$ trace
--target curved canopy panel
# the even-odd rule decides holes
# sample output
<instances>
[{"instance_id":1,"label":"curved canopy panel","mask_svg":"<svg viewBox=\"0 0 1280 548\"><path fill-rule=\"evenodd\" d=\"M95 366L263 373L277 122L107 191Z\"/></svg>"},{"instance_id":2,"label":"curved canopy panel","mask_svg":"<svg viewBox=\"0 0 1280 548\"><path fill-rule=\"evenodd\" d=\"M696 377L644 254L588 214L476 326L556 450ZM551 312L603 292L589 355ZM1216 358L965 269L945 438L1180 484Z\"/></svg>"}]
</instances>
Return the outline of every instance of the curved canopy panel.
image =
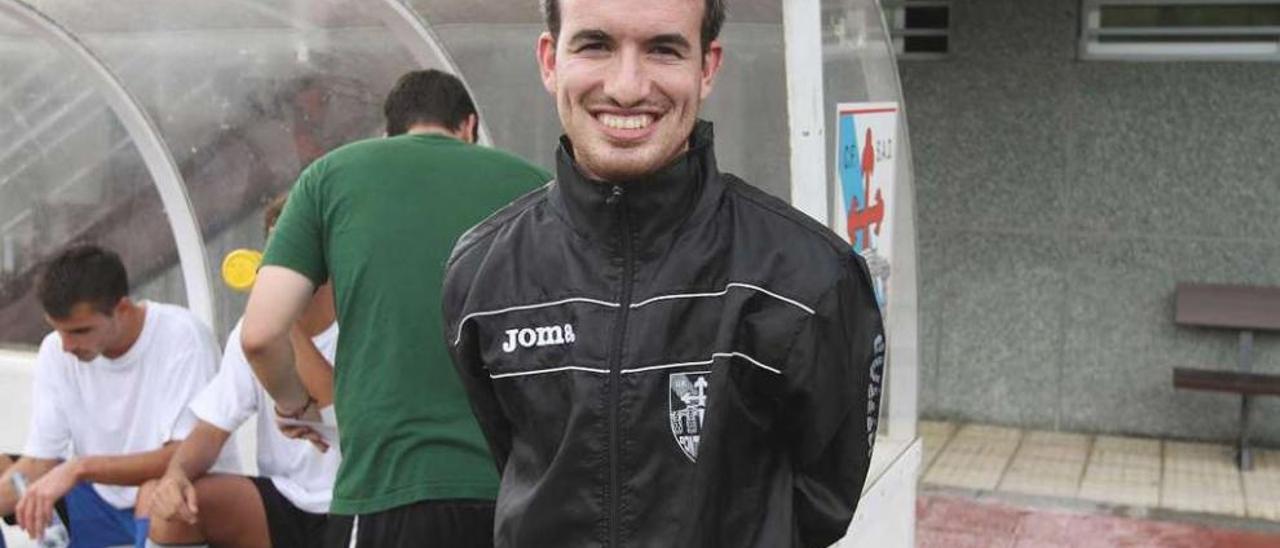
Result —
<instances>
[{"instance_id":1,"label":"curved canopy panel","mask_svg":"<svg viewBox=\"0 0 1280 548\"><path fill-rule=\"evenodd\" d=\"M853 241L857 232L848 221L881 208L883 225L867 225L864 234L873 226L882 231L892 230L892 245L884 258L888 265L874 275L886 279L884 310L889 343L889 359L881 405L881 431L895 440L913 440L917 415L918 329L916 241L914 187L907 121L892 39L886 28L881 6L877 0L821 0L824 113L826 117L827 177L829 182L832 228ZM856 164L874 159L877 172L892 169L894 184L891 196L864 195L860 205L845 196L856 193L842 168L840 153L846 143L858 143L855 152L876 152L870 157L855 156ZM870 130L882 131L886 127L859 127L841 143L843 127L837 122L837 113L851 110L882 117L889 110L896 110L896 122L876 136ZM868 260L876 271L878 261L873 258ZM863 172L868 180L874 174ZM860 126L861 119L851 125ZM850 119L842 116L841 123Z\"/></svg>"},{"instance_id":2,"label":"curved canopy panel","mask_svg":"<svg viewBox=\"0 0 1280 548\"><path fill-rule=\"evenodd\" d=\"M425 67L449 69L438 49L403 31L406 23L391 1L309 0L165 0L122 0L103 5L75 0L43 0L37 7L73 32L112 68L156 123L178 166L207 244L207 262L215 272L227 250L264 245L259 212L264 202L289 188L304 166L339 145L382 134L382 101L395 80L406 71ZM217 284L217 325L224 334L242 311L244 296ZM148 282L147 292L173 286L176 269ZM159 210L134 213L159 216Z\"/></svg>"},{"instance_id":3,"label":"curved canopy panel","mask_svg":"<svg viewBox=\"0 0 1280 548\"><path fill-rule=\"evenodd\" d=\"M35 296L35 283L40 264L72 242L94 242L119 252L134 281L165 270L178 260L170 218L162 214L141 217L138 213L165 209L152 172L163 172L163 159L146 162L139 148L150 135L140 120L121 121L112 107L127 109L127 97L115 96L116 105L109 104L102 92L110 75L95 71L92 58L73 56L74 44L56 41L58 29L32 17L22 4L0 10L0 133L0 346L34 347L48 330ZM154 296L168 301L187 304L180 276L177 282Z\"/></svg>"}]
</instances>

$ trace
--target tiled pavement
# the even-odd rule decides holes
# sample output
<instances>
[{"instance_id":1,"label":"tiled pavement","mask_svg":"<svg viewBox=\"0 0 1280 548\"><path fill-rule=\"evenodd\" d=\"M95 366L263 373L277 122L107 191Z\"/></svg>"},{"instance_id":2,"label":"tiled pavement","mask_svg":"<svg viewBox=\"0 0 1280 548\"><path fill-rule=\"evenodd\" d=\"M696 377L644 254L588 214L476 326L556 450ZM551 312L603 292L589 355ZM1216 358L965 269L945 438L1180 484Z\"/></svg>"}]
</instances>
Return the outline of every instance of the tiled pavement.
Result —
<instances>
[{"instance_id":1,"label":"tiled pavement","mask_svg":"<svg viewBox=\"0 0 1280 548\"><path fill-rule=\"evenodd\" d=\"M923 421L919 428L924 441L923 484L929 486L1083 501L1111 506L1224 516L1230 518L1280 521L1280 451L1255 449L1254 470L1242 473L1236 468L1231 446L1147 439L1031 431L983 425Z\"/></svg>"}]
</instances>

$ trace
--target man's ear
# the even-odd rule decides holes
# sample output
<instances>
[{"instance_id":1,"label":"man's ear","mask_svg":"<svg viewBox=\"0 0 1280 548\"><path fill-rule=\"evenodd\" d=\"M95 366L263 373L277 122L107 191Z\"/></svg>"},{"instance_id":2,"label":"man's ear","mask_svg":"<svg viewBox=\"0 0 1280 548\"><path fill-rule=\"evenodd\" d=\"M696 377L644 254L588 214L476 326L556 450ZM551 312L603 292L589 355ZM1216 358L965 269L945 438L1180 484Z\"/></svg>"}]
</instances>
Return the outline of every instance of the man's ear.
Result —
<instances>
[{"instance_id":1,"label":"man's ear","mask_svg":"<svg viewBox=\"0 0 1280 548\"><path fill-rule=\"evenodd\" d=\"M469 143L476 144L478 143L478 114L469 114L462 123L462 136L463 140Z\"/></svg>"},{"instance_id":2,"label":"man's ear","mask_svg":"<svg viewBox=\"0 0 1280 548\"><path fill-rule=\"evenodd\" d=\"M703 55L701 91L700 92L700 98L704 100L708 97L713 87L715 79L721 67L723 59L723 49L721 43L717 40L712 40Z\"/></svg>"},{"instance_id":3,"label":"man's ear","mask_svg":"<svg viewBox=\"0 0 1280 548\"><path fill-rule=\"evenodd\" d=\"M539 36L536 48L536 54L540 70L540 74L544 87L550 94L555 95L557 87L555 74L556 66L556 52L557 42L555 37L549 32L544 32Z\"/></svg>"},{"instance_id":4,"label":"man's ear","mask_svg":"<svg viewBox=\"0 0 1280 548\"><path fill-rule=\"evenodd\" d=\"M133 305L131 300L128 296L124 296L112 307L112 314L117 317L123 312L129 309Z\"/></svg>"}]
</instances>

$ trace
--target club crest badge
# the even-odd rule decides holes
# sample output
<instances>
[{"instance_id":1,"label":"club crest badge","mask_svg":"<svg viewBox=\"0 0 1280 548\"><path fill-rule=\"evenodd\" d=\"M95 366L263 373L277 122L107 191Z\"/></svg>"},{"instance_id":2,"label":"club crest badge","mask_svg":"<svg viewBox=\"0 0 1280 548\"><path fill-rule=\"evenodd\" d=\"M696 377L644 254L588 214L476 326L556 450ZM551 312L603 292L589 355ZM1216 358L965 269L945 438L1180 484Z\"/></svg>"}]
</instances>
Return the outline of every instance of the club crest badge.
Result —
<instances>
[{"instance_id":1,"label":"club crest badge","mask_svg":"<svg viewBox=\"0 0 1280 548\"><path fill-rule=\"evenodd\" d=\"M669 414L672 433L678 446L691 460L696 462L707 401L707 392L710 380L710 371L697 371L671 374L669 380Z\"/></svg>"}]
</instances>

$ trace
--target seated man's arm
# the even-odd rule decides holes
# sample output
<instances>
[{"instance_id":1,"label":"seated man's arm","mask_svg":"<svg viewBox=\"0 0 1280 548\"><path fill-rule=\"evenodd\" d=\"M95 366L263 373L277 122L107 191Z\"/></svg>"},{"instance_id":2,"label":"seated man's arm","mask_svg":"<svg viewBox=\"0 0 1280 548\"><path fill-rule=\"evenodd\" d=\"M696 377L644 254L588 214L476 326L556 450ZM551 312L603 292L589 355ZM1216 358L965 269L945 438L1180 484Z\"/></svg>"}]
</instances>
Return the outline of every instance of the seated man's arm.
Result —
<instances>
[{"instance_id":1,"label":"seated man's arm","mask_svg":"<svg viewBox=\"0 0 1280 548\"><path fill-rule=\"evenodd\" d=\"M139 485L162 474L177 445L171 443L157 450L118 456L89 456L68 460L57 465L28 486L27 491L18 503L16 513L19 525L34 538L38 537L51 522L55 503L64 496L80 481L116 485Z\"/></svg>"},{"instance_id":2,"label":"seated man's arm","mask_svg":"<svg viewBox=\"0 0 1280 548\"><path fill-rule=\"evenodd\" d=\"M295 326L290 333L290 339L298 373L302 383L306 388L311 397L315 399L318 407L322 408L332 404L334 395L333 382L333 367L308 336L299 328Z\"/></svg>"},{"instance_id":3,"label":"seated man's arm","mask_svg":"<svg viewBox=\"0 0 1280 548\"><path fill-rule=\"evenodd\" d=\"M784 411L795 477L793 496L800 546L826 547L844 536L858 503L868 472L879 407L880 385L884 361L884 344L882 320L867 270L860 257L849 256L839 279L818 302L815 313L810 315L793 344L784 374L787 388Z\"/></svg>"},{"instance_id":4,"label":"seated man's arm","mask_svg":"<svg viewBox=\"0 0 1280 548\"><path fill-rule=\"evenodd\" d=\"M124 455L106 456L86 456L69 460L60 465L72 469L76 480L102 484L136 486L163 474L171 458L177 449L179 444L175 441L154 450Z\"/></svg>"},{"instance_id":5,"label":"seated man's arm","mask_svg":"<svg viewBox=\"0 0 1280 548\"><path fill-rule=\"evenodd\" d=\"M29 482L37 480L58 465L59 461L54 459L41 459L26 457L22 457L10 465L4 468L0 474L0 516L7 516L14 513L19 499L18 495L11 481L12 473L21 472Z\"/></svg>"},{"instance_id":6,"label":"seated man's arm","mask_svg":"<svg viewBox=\"0 0 1280 548\"><path fill-rule=\"evenodd\" d=\"M169 520L177 518L190 523L195 523L198 511L196 492L192 482L209 472L231 434L213 425L201 420L187 438L179 444L152 496L150 507L143 510L150 517Z\"/></svg>"},{"instance_id":7,"label":"seated man's arm","mask_svg":"<svg viewBox=\"0 0 1280 548\"><path fill-rule=\"evenodd\" d=\"M43 481L64 464L62 460L71 448L71 432L62 399L67 392L64 388L69 382L65 376L66 371L61 364L61 347L59 339L51 336L43 342L37 356L32 391L33 408L27 441L22 452L23 456L0 477L0 515L16 514L22 526L24 504L30 499L31 489ZM11 481L13 472L23 472L28 482L28 497L18 497ZM47 506L47 515L52 516L54 502L63 495L66 491L54 493ZM43 510L44 505L28 505L35 511ZM55 478L51 483L62 483L64 479ZM69 468L63 467L63 477ZM35 531L44 531L42 526Z\"/></svg>"},{"instance_id":8,"label":"seated man's arm","mask_svg":"<svg viewBox=\"0 0 1280 548\"><path fill-rule=\"evenodd\" d=\"M242 325L235 327L228 337L221 363L214 378L194 396L180 414L179 426L174 436L185 435L162 477L151 491L149 503L140 492L139 506L140 514L163 520L180 520L192 524L196 524L198 503L194 482L205 475L214 467L234 432L256 412L267 412L259 394L258 385L240 347ZM185 427L188 419L195 425L189 428Z\"/></svg>"}]
</instances>

